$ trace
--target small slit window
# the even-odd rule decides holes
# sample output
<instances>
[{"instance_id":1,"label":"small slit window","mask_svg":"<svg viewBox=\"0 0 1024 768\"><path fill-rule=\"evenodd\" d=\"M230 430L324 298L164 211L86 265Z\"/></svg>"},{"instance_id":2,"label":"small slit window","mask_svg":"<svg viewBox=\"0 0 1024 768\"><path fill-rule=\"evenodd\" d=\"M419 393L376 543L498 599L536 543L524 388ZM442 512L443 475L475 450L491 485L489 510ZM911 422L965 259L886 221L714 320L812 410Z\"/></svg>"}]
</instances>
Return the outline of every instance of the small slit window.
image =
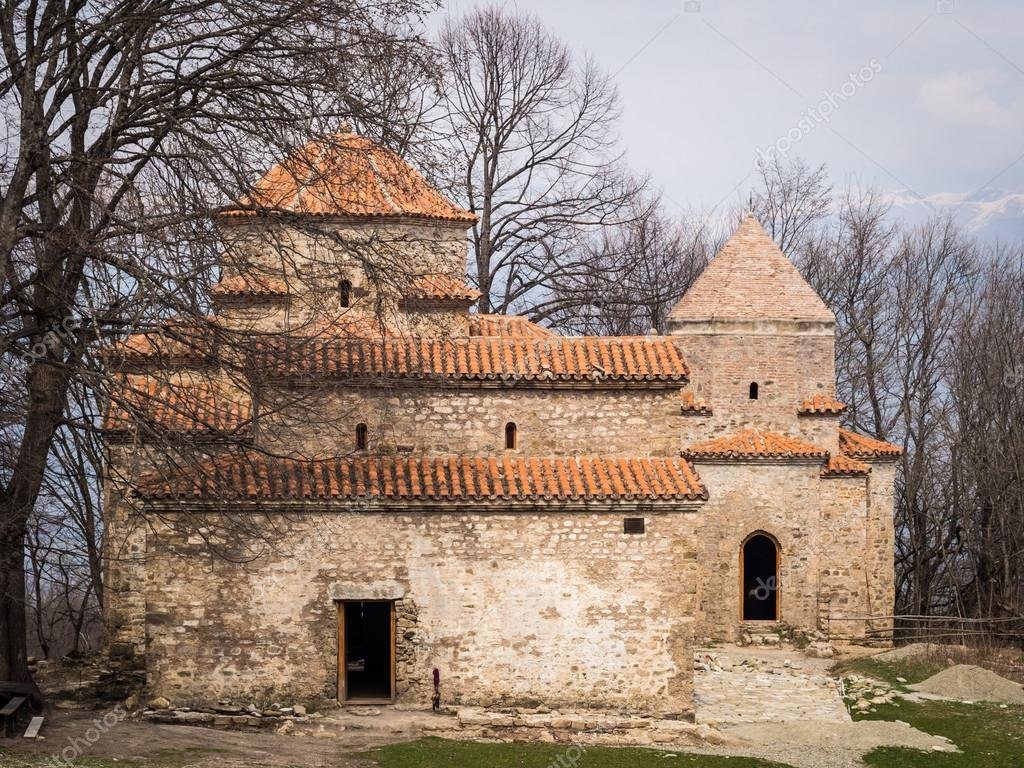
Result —
<instances>
[{"instance_id":1,"label":"small slit window","mask_svg":"<svg viewBox=\"0 0 1024 768\"><path fill-rule=\"evenodd\" d=\"M343 308L347 308L351 306L352 292L352 282L346 279L340 281L338 289L340 306Z\"/></svg>"},{"instance_id":2,"label":"small slit window","mask_svg":"<svg viewBox=\"0 0 1024 768\"><path fill-rule=\"evenodd\" d=\"M749 400L757 400L759 393L759 387L757 382L751 382L749 385Z\"/></svg>"},{"instance_id":3,"label":"small slit window","mask_svg":"<svg viewBox=\"0 0 1024 768\"><path fill-rule=\"evenodd\" d=\"M505 426L505 449L515 449L517 446L517 425L513 422L508 422Z\"/></svg>"},{"instance_id":4,"label":"small slit window","mask_svg":"<svg viewBox=\"0 0 1024 768\"><path fill-rule=\"evenodd\" d=\"M368 431L366 423L360 423L356 425L356 450L366 450L368 446Z\"/></svg>"},{"instance_id":5,"label":"small slit window","mask_svg":"<svg viewBox=\"0 0 1024 768\"><path fill-rule=\"evenodd\" d=\"M641 534L645 533L645 518L641 517L628 517L623 519L623 534Z\"/></svg>"}]
</instances>

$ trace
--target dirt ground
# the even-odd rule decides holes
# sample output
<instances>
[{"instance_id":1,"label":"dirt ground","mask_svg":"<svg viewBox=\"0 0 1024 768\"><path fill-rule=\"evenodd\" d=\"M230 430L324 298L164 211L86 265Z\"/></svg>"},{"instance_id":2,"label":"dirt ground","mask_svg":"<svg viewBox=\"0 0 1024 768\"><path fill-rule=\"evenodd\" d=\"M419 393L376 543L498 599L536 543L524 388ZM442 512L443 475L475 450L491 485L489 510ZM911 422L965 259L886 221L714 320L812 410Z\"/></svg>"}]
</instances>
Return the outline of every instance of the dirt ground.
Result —
<instances>
[{"instance_id":1,"label":"dirt ground","mask_svg":"<svg viewBox=\"0 0 1024 768\"><path fill-rule=\"evenodd\" d=\"M366 752L375 747L432 734L452 725L453 717L382 710L379 715L356 717L339 712L329 713L306 731L289 735L258 731L222 731L208 728L124 720L110 727L81 755L101 759L131 760L148 759L173 768L280 768L288 765L315 768L370 768L377 764ZM679 747L684 752L755 757L781 762L799 768L862 768L861 756L875 746L890 743L930 750L945 742L899 723L884 722L830 723L826 730L814 723L789 722L735 726L725 730L729 743L721 746ZM3 744L15 755L54 756L77 742L102 718L103 712L59 711L47 721L44 741L9 740Z\"/></svg>"},{"instance_id":2,"label":"dirt ground","mask_svg":"<svg viewBox=\"0 0 1024 768\"><path fill-rule=\"evenodd\" d=\"M359 728L326 719L305 733L287 735L260 731L230 731L180 725L169 725L125 719L101 731L100 737L83 749L76 749L76 756L123 760L165 758L170 765L183 763L193 768L252 768L256 766L308 766L312 768L365 768L376 764L365 755L366 750L388 743L412 739L422 734L403 723L401 717L388 719L387 727ZM102 730L104 711L58 711L47 717L43 739L32 741L12 739L0 743L14 754L48 756L61 754L66 749L87 743L90 734Z\"/></svg>"},{"instance_id":3,"label":"dirt ground","mask_svg":"<svg viewBox=\"0 0 1024 768\"><path fill-rule=\"evenodd\" d=\"M44 757L67 755L121 761L144 758L156 768L244 768L299 766L314 768L369 768L377 764L367 752L377 746L435 735L457 738L456 717L425 712L408 712L390 708L335 709L318 713L318 717L286 734L260 730L228 731L194 726L161 724L125 717L119 702L94 695L103 686L103 667L97 663L96 669L74 668L70 676L51 671L48 682L57 704L49 713L39 741L11 739L0 743L13 754L6 759L0 754L0 766L19 765L17 755ZM772 760L799 768L862 768L861 756L874 747L887 744L942 751L951 748L950 743L897 722L863 721L842 723L776 722L723 727L724 745L703 747L679 746L680 751L755 757ZM832 661L821 661L823 671Z\"/></svg>"}]
</instances>

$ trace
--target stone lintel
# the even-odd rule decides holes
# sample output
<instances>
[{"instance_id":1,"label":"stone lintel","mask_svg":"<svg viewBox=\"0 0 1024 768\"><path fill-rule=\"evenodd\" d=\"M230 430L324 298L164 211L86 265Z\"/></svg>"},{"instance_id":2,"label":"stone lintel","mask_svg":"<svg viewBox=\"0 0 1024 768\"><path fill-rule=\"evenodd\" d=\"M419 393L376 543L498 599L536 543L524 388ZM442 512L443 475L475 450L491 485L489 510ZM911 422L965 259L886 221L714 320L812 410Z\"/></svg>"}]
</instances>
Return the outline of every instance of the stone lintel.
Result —
<instances>
[{"instance_id":1,"label":"stone lintel","mask_svg":"<svg viewBox=\"0 0 1024 768\"><path fill-rule=\"evenodd\" d=\"M404 598L407 590L405 586L396 580L375 580L363 582L349 581L331 583L329 587L329 596L332 601L363 601L386 600L398 600Z\"/></svg>"}]
</instances>

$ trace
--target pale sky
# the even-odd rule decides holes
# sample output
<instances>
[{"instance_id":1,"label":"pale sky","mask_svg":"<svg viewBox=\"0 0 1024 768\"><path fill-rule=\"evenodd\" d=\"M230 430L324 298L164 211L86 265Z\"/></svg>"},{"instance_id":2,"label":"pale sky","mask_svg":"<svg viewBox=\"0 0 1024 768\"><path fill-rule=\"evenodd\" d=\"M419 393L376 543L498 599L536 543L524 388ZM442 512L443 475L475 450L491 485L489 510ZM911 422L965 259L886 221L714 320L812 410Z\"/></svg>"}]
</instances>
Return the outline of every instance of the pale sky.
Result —
<instances>
[{"instance_id":1,"label":"pale sky","mask_svg":"<svg viewBox=\"0 0 1024 768\"><path fill-rule=\"evenodd\" d=\"M632 167L649 174L669 199L688 211L736 203L753 182L751 173L758 150L773 146L813 163L827 162L835 184L869 184L890 192L909 188L914 194L1023 192L1024 183L1024 2L1008 0L828 0L821 2L754 0L516 0L515 7L535 14L577 52L591 54L615 79L622 101L621 139ZM447 11L471 8L474 2L448 0ZM838 93L824 107L827 92Z\"/></svg>"}]
</instances>

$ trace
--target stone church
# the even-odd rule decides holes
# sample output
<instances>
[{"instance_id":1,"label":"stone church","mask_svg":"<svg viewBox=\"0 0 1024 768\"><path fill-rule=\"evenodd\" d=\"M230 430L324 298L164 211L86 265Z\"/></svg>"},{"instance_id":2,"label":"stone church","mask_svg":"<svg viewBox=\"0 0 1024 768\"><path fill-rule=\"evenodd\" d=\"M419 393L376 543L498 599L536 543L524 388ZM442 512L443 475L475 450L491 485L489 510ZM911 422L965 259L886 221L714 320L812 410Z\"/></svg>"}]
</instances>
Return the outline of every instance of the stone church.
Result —
<instances>
[{"instance_id":1,"label":"stone church","mask_svg":"<svg viewBox=\"0 0 1024 768\"><path fill-rule=\"evenodd\" d=\"M216 216L224 247L219 281L208 288L213 313L207 322L178 320L125 339L105 353L121 377L107 412L107 624L111 652L145 667L150 691L180 705L229 698L242 701L371 701L429 708L437 673L443 705L523 705L621 710L684 718L692 715L692 648L708 638L733 641L754 626L864 636L867 616L887 616L893 603L893 502L896 447L840 427L844 406L835 395L834 316L752 216L742 223L670 314L668 336L563 337L525 318L471 312L479 293L466 282L467 231L476 217L448 201L394 153L349 132L307 145L268 171L245 200Z\"/></svg>"}]
</instances>

